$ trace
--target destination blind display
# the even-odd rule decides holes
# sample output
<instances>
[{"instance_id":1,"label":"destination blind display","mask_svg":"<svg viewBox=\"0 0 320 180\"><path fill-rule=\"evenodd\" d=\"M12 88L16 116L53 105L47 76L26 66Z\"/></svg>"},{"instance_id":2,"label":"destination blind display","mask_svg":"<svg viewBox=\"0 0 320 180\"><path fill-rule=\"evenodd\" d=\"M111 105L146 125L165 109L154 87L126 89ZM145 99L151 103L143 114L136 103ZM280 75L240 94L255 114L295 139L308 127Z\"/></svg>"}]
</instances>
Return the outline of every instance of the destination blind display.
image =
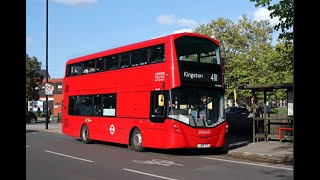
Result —
<instances>
[{"instance_id":1,"label":"destination blind display","mask_svg":"<svg viewBox=\"0 0 320 180\"><path fill-rule=\"evenodd\" d=\"M208 83L213 85L213 84L217 87L221 87L221 75L218 71L218 73L206 72L200 72L202 71L195 72L197 71L182 70L181 72L180 70L180 75L182 82L199 82Z\"/></svg>"}]
</instances>

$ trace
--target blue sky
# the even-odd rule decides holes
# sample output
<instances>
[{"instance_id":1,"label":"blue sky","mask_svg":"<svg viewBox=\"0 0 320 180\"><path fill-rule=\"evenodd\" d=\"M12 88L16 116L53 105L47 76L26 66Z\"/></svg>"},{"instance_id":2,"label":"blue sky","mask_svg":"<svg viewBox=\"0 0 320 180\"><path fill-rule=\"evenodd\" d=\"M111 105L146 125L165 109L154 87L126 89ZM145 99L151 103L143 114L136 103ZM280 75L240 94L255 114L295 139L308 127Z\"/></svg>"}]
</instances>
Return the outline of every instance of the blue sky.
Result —
<instances>
[{"instance_id":1,"label":"blue sky","mask_svg":"<svg viewBox=\"0 0 320 180\"><path fill-rule=\"evenodd\" d=\"M201 24L207 24L211 21L221 17L230 19L236 23L239 17L246 13L251 20L261 20L269 19L272 24L276 23L278 19L270 19L268 9L259 7L257 9L250 0L163 0L159 1L151 0L49 0L48 41L48 65L51 78L62 78L64 74L65 63L69 59L124 45L142 41L159 36L166 35L181 31L189 31L197 27ZM26 0L26 52L30 57L35 56L42 64L42 69L45 69L46 63L46 0ZM276 40L276 34L273 39Z\"/></svg>"}]
</instances>

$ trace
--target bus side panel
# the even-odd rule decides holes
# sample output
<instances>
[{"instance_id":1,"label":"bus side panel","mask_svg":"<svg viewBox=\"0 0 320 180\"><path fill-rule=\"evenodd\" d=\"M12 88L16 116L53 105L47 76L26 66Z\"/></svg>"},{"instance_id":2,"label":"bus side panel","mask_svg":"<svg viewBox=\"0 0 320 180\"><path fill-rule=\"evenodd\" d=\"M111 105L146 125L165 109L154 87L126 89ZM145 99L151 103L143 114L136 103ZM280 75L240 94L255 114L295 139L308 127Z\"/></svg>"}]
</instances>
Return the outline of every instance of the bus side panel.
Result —
<instances>
[{"instance_id":1,"label":"bus side panel","mask_svg":"<svg viewBox=\"0 0 320 180\"><path fill-rule=\"evenodd\" d=\"M117 124L117 128L120 136L116 138L118 140L116 141L112 138L112 142L116 142L127 144L128 144L129 140L130 134L131 129L136 126L142 131L143 130L144 122L145 122L150 119L149 118L149 112L150 106L149 102L150 94L148 91L144 91L138 92L134 91L136 92L119 92L117 98L117 110L116 114L117 118L115 123Z\"/></svg>"},{"instance_id":2,"label":"bus side panel","mask_svg":"<svg viewBox=\"0 0 320 180\"><path fill-rule=\"evenodd\" d=\"M149 119L150 103L150 92L145 91L143 92L119 92L117 98L117 105L116 116L120 118L126 118L145 119Z\"/></svg>"},{"instance_id":3,"label":"bus side panel","mask_svg":"<svg viewBox=\"0 0 320 180\"><path fill-rule=\"evenodd\" d=\"M65 104L63 105L64 109L62 119L62 132L65 134L78 138L80 138L80 130L81 126L79 126L79 118L83 118L79 116L76 116L68 115L68 110L67 105L68 101L68 97L66 94L64 97L65 100L64 101ZM84 123L84 120L83 121Z\"/></svg>"},{"instance_id":4,"label":"bus side panel","mask_svg":"<svg viewBox=\"0 0 320 180\"><path fill-rule=\"evenodd\" d=\"M166 130L163 125L155 123L150 123L150 120L146 119L130 118L117 118L109 119L103 118L103 119L96 129L99 128L99 135L95 136L94 135L94 139L102 141L117 143L122 144L128 144L130 141L130 132L134 127L139 128L142 134L143 142L143 147L153 147L162 148L163 146L164 138L163 134L165 134Z\"/></svg>"},{"instance_id":5,"label":"bus side panel","mask_svg":"<svg viewBox=\"0 0 320 180\"><path fill-rule=\"evenodd\" d=\"M109 121L114 117L88 117L90 120L91 121L86 123L89 128L90 136L89 134L91 140L92 139L99 140L103 141L106 134L109 134L109 126L105 125L108 123L105 123Z\"/></svg>"},{"instance_id":6,"label":"bus side panel","mask_svg":"<svg viewBox=\"0 0 320 180\"><path fill-rule=\"evenodd\" d=\"M68 115L64 117L62 121L63 121L62 126L62 132L65 134L78 138L80 138L80 128L81 130L80 122L79 118L83 118L82 117L72 116Z\"/></svg>"},{"instance_id":7,"label":"bus side panel","mask_svg":"<svg viewBox=\"0 0 320 180\"><path fill-rule=\"evenodd\" d=\"M62 133L67 134L65 135L75 136L72 132L72 128L71 130L72 125L70 125L70 118L66 116L62 119Z\"/></svg>"},{"instance_id":8,"label":"bus side panel","mask_svg":"<svg viewBox=\"0 0 320 180\"><path fill-rule=\"evenodd\" d=\"M133 122L126 118L116 118L112 117L114 118L98 118L99 122L95 125L98 125L95 127L97 131L96 136L97 140L111 142L123 144L127 144L127 135L128 133L125 127L128 126L132 126Z\"/></svg>"},{"instance_id":9,"label":"bus side panel","mask_svg":"<svg viewBox=\"0 0 320 180\"><path fill-rule=\"evenodd\" d=\"M88 125L92 125L94 124L94 126L88 126L90 131L94 132L92 136L89 138L102 141L117 143L122 144L128 144L130 140L130 133L133 127L138 127L144 136L145 135L144 130L147 125L148 121L147 119L135 118L120 117L116 118L106 118L106 117L94 119L92 122L96 122L97 123L87 123Z\"/></svg>"},{"instance_id":10,"label":"bus side panel","mask_svg":"<svg viewBox=\"0 0 320 180\"><path fill-rule=\"evenodd\" d=\"M143 123L140 123L142 128L142 132L143 146L145 147L160 148L164 148L165 138L169 137L168 136L168 132L166 128L165 127L164 123L153 123L149 121L151 120L146 120L148 121L143 121Z\"/></svg>"},{"instance_id":11,"label":"bus side panel","mask_svg":"<svg viewBox=\"0 0 320 180\"><path fill-rule=\"evenodd\" d=\"M150 103L150 93L149 91L146 91L142 92L133 92L128 94L132 94L131 95L129 102L128 99L123 99L122 103L120 100L121 105L125 108L131 108L129 116L134 118L141 119L145 119L143 120L149 119ZM122 110L126 111L125 109ZM125 105L126 104L128 105Z\"/></svg>"}]
</instances>

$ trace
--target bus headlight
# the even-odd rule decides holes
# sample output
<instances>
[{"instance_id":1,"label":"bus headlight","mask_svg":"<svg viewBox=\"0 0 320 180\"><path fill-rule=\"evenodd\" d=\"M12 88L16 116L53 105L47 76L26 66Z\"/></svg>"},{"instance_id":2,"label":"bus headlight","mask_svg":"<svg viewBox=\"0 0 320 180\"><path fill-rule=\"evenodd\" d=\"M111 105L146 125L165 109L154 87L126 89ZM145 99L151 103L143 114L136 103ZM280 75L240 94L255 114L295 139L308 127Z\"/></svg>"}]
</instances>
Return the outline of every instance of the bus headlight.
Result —
<instances>
[{"instance_id":1,"label":"bus headlight","mask_svg":"<svg viewBox=\"0 0 320 180\"><path fill-rule=\"evenodd\" d=\"M175 132L179 132L179 128L177 124L173 123L173 127L175 131Z\"/></svg>"},{"instance_id":2,"label":"bus headlight","mask_svg":"<svg viewBox=\"0 0 320 180\"><path fill-rule=\"evenodd\" d=\"M230 124L226 123L225 128L225 133L229 132L228 131L229 125Z\"/></svg>"}]
</instances>

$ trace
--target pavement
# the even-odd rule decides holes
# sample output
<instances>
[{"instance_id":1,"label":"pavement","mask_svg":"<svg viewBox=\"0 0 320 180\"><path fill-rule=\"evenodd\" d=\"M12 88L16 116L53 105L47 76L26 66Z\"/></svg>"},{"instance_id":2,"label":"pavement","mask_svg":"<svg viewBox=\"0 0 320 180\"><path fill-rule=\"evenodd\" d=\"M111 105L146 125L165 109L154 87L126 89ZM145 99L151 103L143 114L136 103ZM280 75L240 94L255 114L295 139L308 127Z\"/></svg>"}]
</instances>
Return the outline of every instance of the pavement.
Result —
<instances>
[{"instance_id":1,"label":"pavement","mask_svg":"<svg viewBox=\"0 0 320 180\"><path fill-rule=\"evenodd\" d=\"M228 156L262 162L275 163L293 165L293 142L287 141L289 142L282 142L275 140L252 142L252 137L248 137L236 135L228 134L226 140L226 146L228 150L227 154Z\"/></svg>"},{"instance_id":2,"label":"pavement","mask_svg":"<svg viewBox=\"0 0 320 180\"><path fill-rule=\"evenodd\" d=\"M247 136L240 135L234 134L228 134L226 140L226 150L225 155L237 158L246 159L255 161L259 162L274 163L282 164L293 165L293 142L267 141L252 142L252 138ZM48 129L46 129L44 121L40 121L34 124L26 124L26 130L29 131L33 130L34 131L44 131L56 133L62 133L61 128L61 123L53 122L48 124Z\"/></svg>"}]
</instances>

